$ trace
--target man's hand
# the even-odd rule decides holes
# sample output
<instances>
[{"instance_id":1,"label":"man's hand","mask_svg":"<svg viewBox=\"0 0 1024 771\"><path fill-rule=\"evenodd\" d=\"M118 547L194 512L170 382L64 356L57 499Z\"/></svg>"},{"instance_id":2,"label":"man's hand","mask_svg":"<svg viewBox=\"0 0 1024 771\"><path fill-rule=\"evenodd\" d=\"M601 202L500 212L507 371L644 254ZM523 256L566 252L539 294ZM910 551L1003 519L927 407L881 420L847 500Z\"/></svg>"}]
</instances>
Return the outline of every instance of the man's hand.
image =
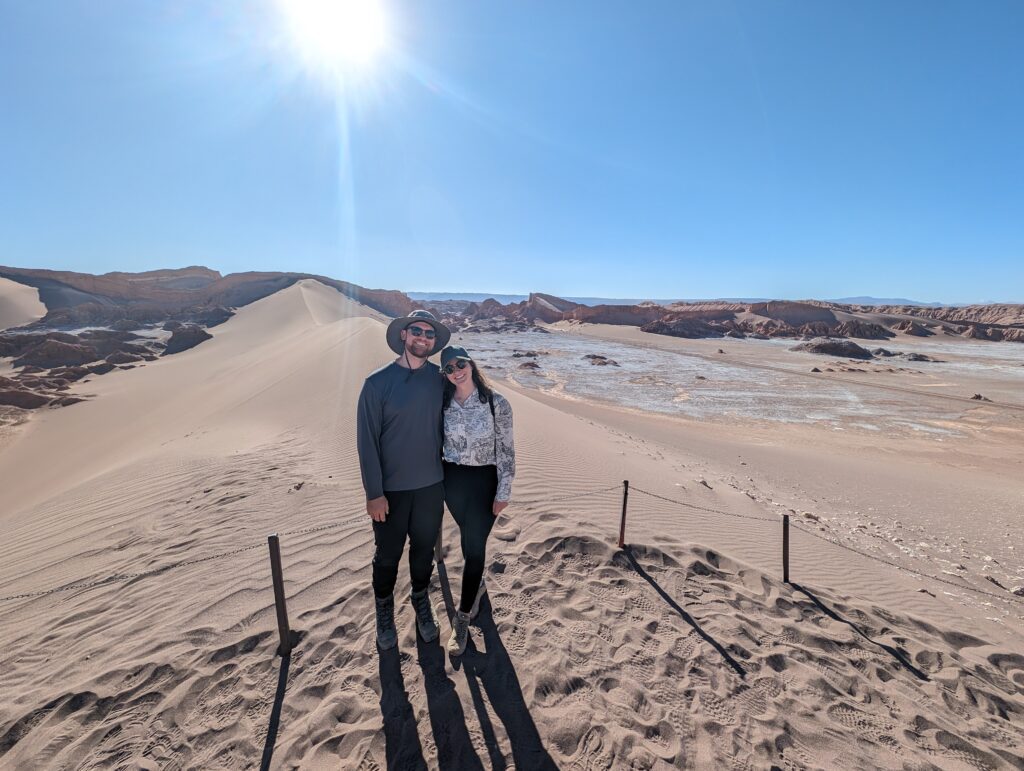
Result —
<instances>
[{"instance_id":1,"label":"man's hand","mask_svg":"<svg viewBox=\"0 0 1024 771\"><path fill-rule=\"evenodd\" d=\"M388 502L386 496L381 496L376 498L367 500L366 505L367 512L373 521L378 522L384 522L388 513Z\"/></svg>"},{"instance_id":2,"label":"man's hand","mask_svg":"<svg viewBox=\"0 0 1024 771\"><path fill-rule=\"evenodd\" d=\"M493 514L496 518L509 504L509 501L503 501L495 500L492 507Z\"/></svg>"}]
</instances>

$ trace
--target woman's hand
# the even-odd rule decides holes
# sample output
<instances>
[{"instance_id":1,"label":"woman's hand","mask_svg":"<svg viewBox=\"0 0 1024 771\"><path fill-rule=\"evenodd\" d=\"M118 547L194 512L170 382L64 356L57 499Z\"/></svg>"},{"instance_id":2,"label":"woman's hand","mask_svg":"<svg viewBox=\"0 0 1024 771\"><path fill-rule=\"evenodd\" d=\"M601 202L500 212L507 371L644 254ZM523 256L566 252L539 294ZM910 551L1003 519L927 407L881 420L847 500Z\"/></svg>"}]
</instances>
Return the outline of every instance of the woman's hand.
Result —
<instances>
[{"instance_id":1,"label":"woman's hand","mask_svg":"<svg viewBox=\"0 0 1024 771\"><path fill-rule=\"evenodd\" d=\"M509 504L509 501L503 501L495 500L492 507L493 514L496 518Z\"/></svg>"}]
</instances>

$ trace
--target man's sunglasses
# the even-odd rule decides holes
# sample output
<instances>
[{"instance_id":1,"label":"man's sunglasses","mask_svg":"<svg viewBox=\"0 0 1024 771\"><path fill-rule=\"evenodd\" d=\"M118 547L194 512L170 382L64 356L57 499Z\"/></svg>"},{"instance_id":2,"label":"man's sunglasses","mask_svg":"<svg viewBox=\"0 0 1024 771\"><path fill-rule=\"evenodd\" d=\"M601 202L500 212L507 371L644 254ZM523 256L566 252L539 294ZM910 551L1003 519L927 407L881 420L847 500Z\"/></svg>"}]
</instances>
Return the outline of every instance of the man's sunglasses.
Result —
<instances>
[{"instance_id":1,"label":"man's sunglasses","mask_svg":"<svg viewBox=\"0 0 1024 771\"><path fill-rule=\"evenodd\" d=\"M431 328L424 328L416 326L410 326L405 329L413 336L416 337L424 336L426 339L431 340L435 338L436 334L435 330Z\"/></svg>"},{"instance_id":2,"label":"man's sunglasses","mask_svg":"<svg viewBox=\"0 0 1024 771\"><path fill-rule=\"evenodd\" d=\"M464 370L469 364L468 360L458 359L454 363L450 363L445 366L443 371L447 375L451 375L457 370Z\"/></svg>"}]
</instances>

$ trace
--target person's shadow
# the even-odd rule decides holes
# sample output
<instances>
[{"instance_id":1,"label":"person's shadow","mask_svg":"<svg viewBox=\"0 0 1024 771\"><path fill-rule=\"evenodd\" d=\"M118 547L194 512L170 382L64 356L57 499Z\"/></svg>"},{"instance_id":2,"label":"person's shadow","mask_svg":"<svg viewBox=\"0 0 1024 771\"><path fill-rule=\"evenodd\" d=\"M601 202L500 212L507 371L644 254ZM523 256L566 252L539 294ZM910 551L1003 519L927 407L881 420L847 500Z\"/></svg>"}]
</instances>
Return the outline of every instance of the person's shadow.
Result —
<instances>
[{"instance_id":1,"label":"person's shadow","mask_svg":"<svg viewBox=\"0 0 1024 771\"><path fill-rule=\"evenodd\" d=\"M401 668L400 653L397 647L387 651L379 651L379 675L381 687L380 706L382 715L385 744L386 768L391 769L414 769L418 771L428 768L422 752L413 709L408 697Z\"/></svg>"},{"instance_id":2,"label":"person's shadow","mask_svg":"<svg viewBox=\"0 0 1024 771\"><path fill-rule=\"evenodd\" d=\"M483 771L483 765L473 746L466 723L461 701L453 683L446 672L445 653L441 646L443 639L427 643L421 640L417 634L418 661L422 671L428 708L437 756L437 768L458 771Z\"/></svg>"},{"instance_id":3,"label":"person's shadow","mask_svg":"<svg viewBox=\"0 0 1024 771\"><path fill-rule=\"evenodd\" d=\"M471 636L461 660L453 658L453 667L463 669L483 733L492 768L499 770L507 768L508 764L498 745L497 737L483 698L484 691L494 712L504 727L510 741L513 765L517 771L549 770L558 768L544 746L535 723L526 704L515 668L502 641L491 612L489 592L481 601L479 613L474 624L482 635L486 652L478 651ZM455 607L446 570L443 564L438 564L438 571L449 620L454 615Z\"/></svg>"}]
</instances>

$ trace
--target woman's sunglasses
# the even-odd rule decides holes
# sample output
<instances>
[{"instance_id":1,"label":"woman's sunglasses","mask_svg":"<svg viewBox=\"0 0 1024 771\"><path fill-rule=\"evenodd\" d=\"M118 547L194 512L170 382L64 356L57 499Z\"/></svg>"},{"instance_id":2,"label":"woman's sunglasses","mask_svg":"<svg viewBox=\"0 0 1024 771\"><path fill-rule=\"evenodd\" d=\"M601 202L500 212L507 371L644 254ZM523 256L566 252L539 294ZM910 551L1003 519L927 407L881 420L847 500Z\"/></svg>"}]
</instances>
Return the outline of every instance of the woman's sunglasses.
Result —
<instances>
[{"instance_id":1,"label":"woman's sunglasses","mask_svg":"<svg viewBox=\"0 0 1024 771\"><path fill-rule=\"evenodd\" d=\"M447 364L443 370L446 375L452 375L457 369L462 370L468 366L470 362L460 359L452 363Z\"/></svg>"},{"instance_id":2,"label":"woman's sunglasses","mask_svg":"<svg viewBox=\"0 0 1024 771\"><path fill-rule=\"evenodd\" d=\"M435 338L436 333L434 329L426 329L416 326L410 326L405 329L413 336L416 337L424 336L426 339L430 340Z\"/></svg>"}]
</instances>

